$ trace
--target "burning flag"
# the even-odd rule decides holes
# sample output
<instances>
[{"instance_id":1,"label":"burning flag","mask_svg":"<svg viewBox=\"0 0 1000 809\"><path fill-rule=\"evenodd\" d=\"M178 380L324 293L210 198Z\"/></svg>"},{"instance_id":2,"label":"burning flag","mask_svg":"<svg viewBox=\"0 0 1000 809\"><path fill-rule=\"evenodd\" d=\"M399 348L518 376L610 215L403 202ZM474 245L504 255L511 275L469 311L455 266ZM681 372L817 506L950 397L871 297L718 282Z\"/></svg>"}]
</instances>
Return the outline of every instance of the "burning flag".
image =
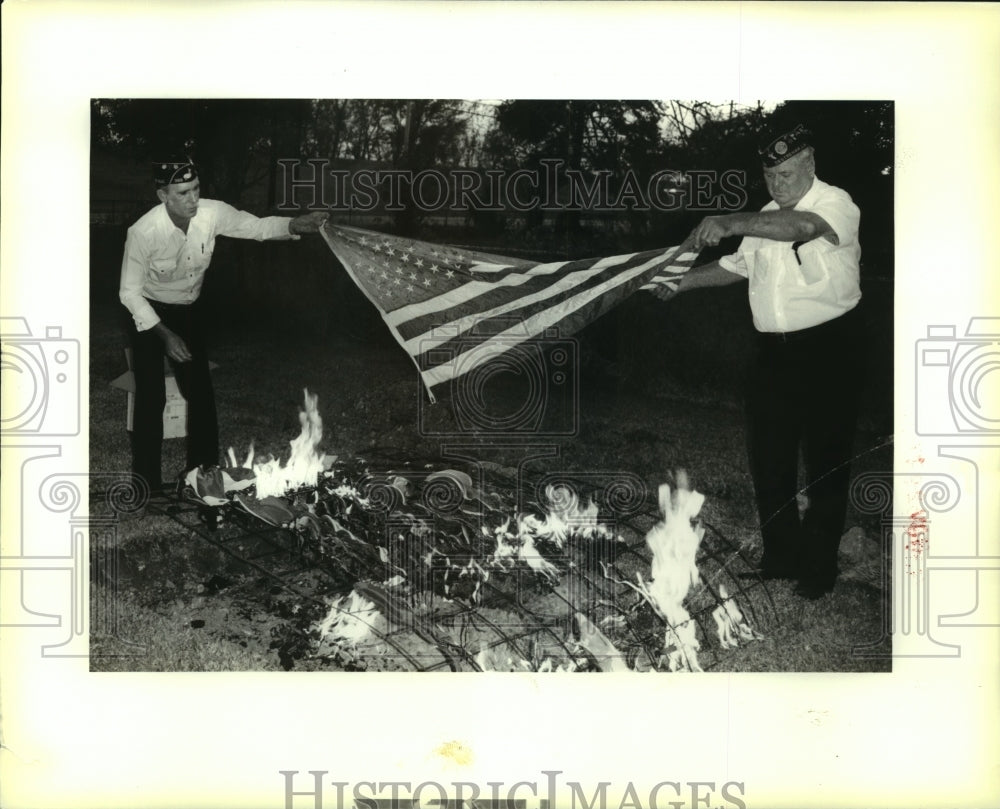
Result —
<instances>
[{"instance_id":1,"label":"burning flag","mask_svg":"<svg viewBox=\"0 0 1000 809\"><path fill-rule=\"evenodd\" d=\"M528 341L555 334L564 337L573 334L637 290L676 285L676 279L691 266L698 255L681 246L605 258L539 263L428 243L329 223L320 230L331 250L363 293L374 303L397 341L413 359L433 401L432 387L455 378Z\"/></svg>"},{"instance_id":2,"label":"burning flag","mask_svg":"<svg viewBox=\"0 0 1000 809\"><path fill-rule=\"evenodd\" d=\"M318 396L304 389L304 408L299 415L301 430L299 435L290 442L290 455L285 463L270 457L261 463L254 463L254 449L251 443L245 462L239 465L232 447L228 451L229 467L197 467L187 472L185 479L187 496L202 504L214 507L227 505L231 494L244 509L265 522L276 526L290 523L296 517L281 498L289 491L302 486L315 486L321 473L325 470L327 458L318 448L323 436L323 425L318 409ZM253 487L255 492L245 491Z\"/></svg>"},{"instance_id":3,"label":"burning flag","mask_svg":"<svg viewBox=\"0 0 1000 809\"><path fill-rule=\"evenodd\" d=\"M212 466L208 467L202 466L195 467L187 471L184 476L184 493L187 498L208 506L214 507L226 505L229 501L228 496L232 493L239 492L254 485L255 477L251 468L253 457L253 446L242 466L237 462L235 454L231 447L228 451L229 466L225 467Z\"/></svg>"},{"instance_id":4,"label":"burning flag","mask_svg":"<svg viewBox=\"0 0 1000 809\"><path fill-rule=\"evenodd\" d=\"M491 562L502 567L506 561L516 562L518 560L524 561L531 569L553 581L558 580L558 568L543 557L534 544L535 526L539 521L530 515L522 515L516 522L516 533L510 530L512 521L510 517L494 530L497 543Z\"/></svg>"}]
</instances>

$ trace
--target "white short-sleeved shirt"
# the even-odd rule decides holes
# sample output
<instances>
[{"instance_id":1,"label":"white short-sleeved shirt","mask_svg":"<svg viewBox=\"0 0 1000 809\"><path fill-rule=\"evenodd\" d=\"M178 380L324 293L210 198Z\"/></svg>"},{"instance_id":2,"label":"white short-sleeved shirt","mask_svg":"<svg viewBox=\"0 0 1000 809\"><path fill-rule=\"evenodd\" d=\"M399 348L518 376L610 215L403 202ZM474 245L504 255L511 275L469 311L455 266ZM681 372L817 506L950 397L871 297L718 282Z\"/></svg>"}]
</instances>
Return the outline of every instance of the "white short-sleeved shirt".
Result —
<instances>
[{"instance_id":1,"label":"white short-sleeved shirt","mask_svg":"<svg viewBox=\"0 0 1000 809\"><path fill-rule=\"evenodd\" d=\"M211 261L217 235L258 240L300 238L289 233L290 217L256 217L217 200L201 199L195 216L190 220L186 234L172 222L163 204L154 207L128 229L121 272L120 299L132 315L138 331L151 329L160 319L146 299L175 304L191 304L199 297L205 273Z\"/></svg>"},{"instance_id":2,"label":"white short-sleeved shirt","mask_svg":"<svg viewBox=\"0 0 1000 809\"><path fill-rule=\"evenodd\" d=\"M855 307L861 298L859 278L860 246L858 240L860 212L847 192L815 178L809 190L793 209L799 211L810 211L822 217L837 235L840 243L834 244L824 236L799 245L797 259L792 243L750 236L743 239L736 253L719 259L722 268L749 278L749 299L755 327L762 332L788 332L812 327L836 318ZM773 200L763 207L762 212L780 210Z\"/></svg>"}]
</instances>

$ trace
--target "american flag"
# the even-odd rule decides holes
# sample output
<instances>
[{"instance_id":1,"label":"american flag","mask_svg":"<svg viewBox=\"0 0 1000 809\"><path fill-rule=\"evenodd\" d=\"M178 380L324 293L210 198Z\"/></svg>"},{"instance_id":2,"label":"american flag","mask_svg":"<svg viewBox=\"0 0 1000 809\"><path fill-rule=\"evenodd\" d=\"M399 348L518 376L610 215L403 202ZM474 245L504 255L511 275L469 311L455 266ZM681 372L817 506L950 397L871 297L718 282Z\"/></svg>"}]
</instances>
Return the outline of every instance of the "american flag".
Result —
<instances>
[{"instance_id":1,"label":"american flag","mask_svg":"<svg viewBox=\"0 0 1000 809\"><path fill-rule=\"evenodd\" d=\"M676 286L677 278L691 266L697 256L684 245L611 257L540 263L408 239L358 228L327 223L321 231L328 245L353 280L378 309L395 338L414 361L433 401L432 387L466 373L526 341L554 335L568 337L638 289Z\"/></svg>"}]
</instances>

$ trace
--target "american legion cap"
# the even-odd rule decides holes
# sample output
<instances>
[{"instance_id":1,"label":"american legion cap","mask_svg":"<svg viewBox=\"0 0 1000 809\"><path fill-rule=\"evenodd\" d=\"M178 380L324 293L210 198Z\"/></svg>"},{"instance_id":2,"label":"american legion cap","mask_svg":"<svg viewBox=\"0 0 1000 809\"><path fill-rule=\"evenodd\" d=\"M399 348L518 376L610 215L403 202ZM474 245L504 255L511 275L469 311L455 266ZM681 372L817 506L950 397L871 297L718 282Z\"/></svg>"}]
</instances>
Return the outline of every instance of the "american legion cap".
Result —
<instances>
[{"instance_id":1,"label":"american legion cap","mask_svg":"<svg viewBox=\"0 0 1000 809\"><path fill-rule=\"evenodd\" d=\"M776 137L758 151L764 166L771 167L778 165L812 145L812 133L800 123L792 130Z\"/></svg>"},{"instance_id":2,"label":"american legion cap","mask_svg":"<svg viewBox=\"0 0 1000 809\"><path fill-rule=\"evenodd\" d=\"M153 177L157 188L176 183L190 182L198 177L198 172L193 162L188 158L167 160L153 162Z\"/></svg>"}]
</instances>

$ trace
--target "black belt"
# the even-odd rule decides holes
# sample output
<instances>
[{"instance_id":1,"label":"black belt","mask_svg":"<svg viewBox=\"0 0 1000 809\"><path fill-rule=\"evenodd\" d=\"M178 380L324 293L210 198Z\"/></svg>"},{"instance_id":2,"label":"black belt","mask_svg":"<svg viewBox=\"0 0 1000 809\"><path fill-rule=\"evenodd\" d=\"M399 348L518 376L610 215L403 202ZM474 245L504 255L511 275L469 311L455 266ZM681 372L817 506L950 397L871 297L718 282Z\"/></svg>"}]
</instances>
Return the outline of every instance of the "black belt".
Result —
<instances>
[{"instance_id":1,"label":"black belt","mask_svg":"<svg viewBox=\"0 0 1000 809\"><path fill-rule=\"evenodd\" d=\"M159 301L154 299L144 298L155 310L167 310L165 311L186 309L198 302L198 299L189 303L170 303Z\"/></svg>"},{"instance_id":2,"label":"black belt","mask_svg":"<svg viewBox=\"0 0 1000 809\"><path fill-rule=\"evenodd\" d=\"M828 333L834 333L850 326L856 318L858 311L857 306L847 312L833 319L814 326L799 330L787 332L759 332L759 337L766 343L786 343L820 337Z\"/></svg>"}]
</instances>

